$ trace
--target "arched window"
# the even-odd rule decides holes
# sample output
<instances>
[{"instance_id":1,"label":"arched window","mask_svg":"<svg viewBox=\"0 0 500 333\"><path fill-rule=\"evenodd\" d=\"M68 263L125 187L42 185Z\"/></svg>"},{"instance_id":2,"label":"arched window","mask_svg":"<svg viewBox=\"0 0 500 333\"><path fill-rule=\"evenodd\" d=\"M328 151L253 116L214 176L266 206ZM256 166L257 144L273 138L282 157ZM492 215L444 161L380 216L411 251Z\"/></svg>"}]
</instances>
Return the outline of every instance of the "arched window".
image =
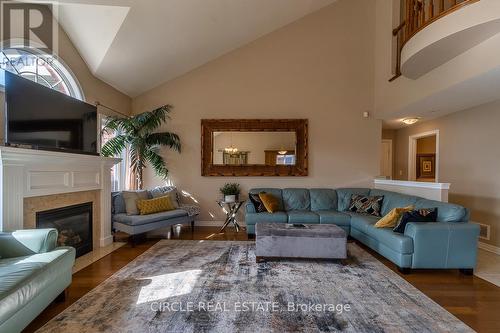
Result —
<instances>
[{"instance_id":1,"label":"arched window","mask_svg":"<svg viewBox=\"0 0 500 333\"><path fill-rule=\"evenodd\" d=\"M79 84L71 70L59 59L51 55L43 53L36 49L22 47L18 48L5 48L0 51L0 67L5 70L14 73L23 77L80 100L84 100L84 96Z\"/></svg>"}]
</instances>

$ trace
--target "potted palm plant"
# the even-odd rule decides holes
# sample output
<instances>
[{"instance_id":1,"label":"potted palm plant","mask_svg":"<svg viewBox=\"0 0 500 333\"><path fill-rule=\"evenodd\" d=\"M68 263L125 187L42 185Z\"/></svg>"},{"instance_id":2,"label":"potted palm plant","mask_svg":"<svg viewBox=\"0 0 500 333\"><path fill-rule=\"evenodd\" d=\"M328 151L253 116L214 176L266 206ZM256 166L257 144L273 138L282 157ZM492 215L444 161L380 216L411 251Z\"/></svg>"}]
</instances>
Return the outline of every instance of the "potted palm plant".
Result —
<instances>
[{"instance_id":1,"label":"potted palm plant","mask_svg":"<svg viewBox=\"0 0 500 333\"><path fill-rule=\"evenodd\" d=\"M166 105L152 111L143 113L127 118L111 118L105 125L103 131L111 131L117 135L104 144L101 149L101 155L109 157L120 155L124 150L128 150L131 168L136 177L138 190L143 188L143 172L149 162L157 175L163 178L167 178L168 172L164 158L161 156L159 151L161 147L167 147L181 153L181 145L179 135L169 132L158 132L158 129L166 122L173 107L170 105Z\"/></svg>"},{"instance_id":2,"label":"potted palm plant","mask_svg":"<svg viewBox=\"0 0 500 333\"><path fill-rule=\"evenodd\" d=\"M224 201L228 203L232 203L236 201L238 198L240 191L240 185L236 183L227 183L225 184L220 189L220 193L221 192L224 198Z\"/></svg>"}]
</instances>

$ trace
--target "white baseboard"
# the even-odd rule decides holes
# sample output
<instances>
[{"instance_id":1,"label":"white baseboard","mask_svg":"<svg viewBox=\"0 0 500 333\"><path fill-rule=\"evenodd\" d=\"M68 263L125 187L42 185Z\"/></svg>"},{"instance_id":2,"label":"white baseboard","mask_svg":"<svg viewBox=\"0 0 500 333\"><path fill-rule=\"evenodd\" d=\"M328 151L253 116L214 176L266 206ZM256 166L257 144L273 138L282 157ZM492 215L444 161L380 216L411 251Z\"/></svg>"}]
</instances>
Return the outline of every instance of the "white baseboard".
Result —
<instances>
[{"instance_id":1,"label":"white baseboard","mask_svg":"<svg viewBox=\"0 0 500 333\"><path fill-rule=\"evenodd\" d=\"M479 248L496 254L499 255L500 255L500 247L498 247L488 244L481 242L479 242L478 245Z\"/></svg>"},{"instance_id":2,"label":"white baseboard","mask_svg":"<svg viewBox=\"0 0 500 333\"><path fill-rule=\"evenodd\" d=\"M113 243L113 236L106 236L108 237L101 238L100 241L100 247L105 247Z\"/></svg>"}]
</instances>

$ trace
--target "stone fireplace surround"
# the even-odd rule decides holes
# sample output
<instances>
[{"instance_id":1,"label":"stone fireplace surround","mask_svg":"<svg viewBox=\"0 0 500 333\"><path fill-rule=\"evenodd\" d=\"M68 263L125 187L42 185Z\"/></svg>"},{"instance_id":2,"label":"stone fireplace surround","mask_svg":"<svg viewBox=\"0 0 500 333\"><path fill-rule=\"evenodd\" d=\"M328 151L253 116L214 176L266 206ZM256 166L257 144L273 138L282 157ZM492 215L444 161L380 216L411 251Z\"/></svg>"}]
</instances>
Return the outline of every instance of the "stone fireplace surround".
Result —
<instances>
[{"instance_id":1,"label":"stone fireplace surround","mask_svg":"<svg viewBox=\"0 0 500 333\"><path fill-rule=\"evenodd\" d=\"M111 169L120 159L95 156L8 147L0 147L0 184L2 189L0 193L0 231L11 231L36 227L35 216L36 212L87 202L93 202L93 243L94 249L107 246L113 242L111 231Z\"/></svg>"}]
</instances>

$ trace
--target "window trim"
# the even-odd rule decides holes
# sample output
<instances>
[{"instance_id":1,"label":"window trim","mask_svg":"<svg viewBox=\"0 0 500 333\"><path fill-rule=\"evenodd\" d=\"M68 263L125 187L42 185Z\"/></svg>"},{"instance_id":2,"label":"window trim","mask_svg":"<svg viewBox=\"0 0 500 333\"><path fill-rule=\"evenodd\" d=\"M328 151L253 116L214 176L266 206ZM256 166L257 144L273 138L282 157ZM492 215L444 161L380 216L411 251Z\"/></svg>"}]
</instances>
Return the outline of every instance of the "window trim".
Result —
<instances>
[{"instance_id":1,"label":"window trim","mask_svg":"<svg viewBox=\"0 0 500 333\"><path fill-rule=\"evenodd\" d=\"M69 96L85 102L85 96L82 88L75 74L60 57L51 54L45 53L38 49L15 45L1 50L0 51L0 57L10 60L9 56L4 52L8 50L15 50L21 53L26 53L31 55L46 62L46 59L52 58L53 62L48 64L58 75L65 84L69 92ZM12 66L15 70L14 74L24 77L26 76L21 75L29 73L35 75L39 79L46 81L47 85L41 84L55 90L54 85L50 85L45 79L37 73L34 73L29 71L23 72L19 72L16 68Z\"/></svg>"}]
</instances>

